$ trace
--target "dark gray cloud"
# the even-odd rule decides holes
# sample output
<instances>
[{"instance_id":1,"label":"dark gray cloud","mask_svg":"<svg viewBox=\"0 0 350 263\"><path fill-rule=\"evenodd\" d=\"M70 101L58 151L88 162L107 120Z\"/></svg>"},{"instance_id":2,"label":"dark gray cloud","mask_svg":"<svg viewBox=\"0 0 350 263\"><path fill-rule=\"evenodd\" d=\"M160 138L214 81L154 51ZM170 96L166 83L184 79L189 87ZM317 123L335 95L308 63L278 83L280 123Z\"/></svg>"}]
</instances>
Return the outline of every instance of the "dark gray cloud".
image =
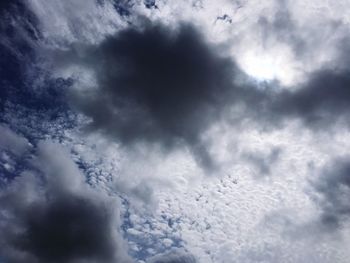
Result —
<instances>
[{"instance_id":1,"label":"dark gray cloud","mask_svg":"<svg viewBox=\"0 0 350 263\"><path fill-rule=\"evenodd\" d=\"M349 71L321 70L312 74L307 82L296 90L292 91L287 90L280 93L271 105L272 112L280 118L287 119L293 117L301 118L305 124L311 127L318 128L323 128L336 121L342 118L348 119L350 111L350 76Z\"/></svg>"},{"instance_id":2,"label":"dark gray cloud","mask_svg":"<svg viewBox=\"0 0 350 263\"><path fill-rule=\"evenodd\" d=\"M6 262L43 262L47 263L54 262L132 262L128 257L121 238L118 232L118 224L119 220L116 211L116 205L112 200L88 187L84 182L82 176L66 154L59 146L48 143L40 143L38 158L33 162L33 171L26 171L0 193L0 228L2 235L0 243L0 253Z\"/></svg>"},{"instance_id":3,"label":"dark gray cloud","mask_svg":"<svg viewBox=\"0 0 350 263\"><path fill-rule=\"evenodd\" d=\"M287 0L277 1L277 9L275 14L269 17L265 16L260 16L259 23L264 47L268 49L272 47L276 44L284 43L291 47L297 60L304 61L306 65L312 60L317 61L321 49L327 54L328 50L324 42L325 35L329 37L328 41L334 45L337 49L337 54L333 57L330 55L328 64L318 65L315 61L314 71L309 73L307 79L296 87L272 94L267 94L266 99L267 111L263 111L264 116L263 120L268 120L268 125L272 125L295 118L301 119L306 126L321 130L329 127L329 123L334 123L341 119L348 120L349 114L349 102L350 96L349 87L350 81L349 74L350 64L348 52L349 50L348 27L340 20L333 19L322 21L312 21L308 24L300 24L298 17L294 17L289 6L293 3ZM322 31L318 30L322 25Z\"/></svg>"},{"instance_id":4,"label":"dark gray cloud","mask_svg":"<svg viewBox=\"0 0 350 263\"><path fill-rule=\"evenodd\" d=\"M276 83L267 83L265 88L254 85L236 65L232 59L221 55L219 49L208 43L194 26L182 23L175 28L168 27L145 20L143 25L138 28L131 26L112 36L107 37L100 45L87 47L69 53L68 63L76 63L92 69L97 78L97 89L75 91L73 98L74 105L92 120L89 128L94 131L99 131L129 146L139 142L161 145L166 151L181 146L187 146L193 154L199 164L204 168L214 168L215 164L202 137L205 131L223 117L227 117L234 125L243 120L249 119L270 129L285 123L294 118L301 119L306 126L323 130L329 123L348 116L350 95L348 88L350 78L346 70L325 69L314 72L305 83L295 89L277 89L273 87ZM241 108L233 114L228 113L232 106ZM292 24L287 17L286 23Z\"/></svg>"},{"instance_id":5,"label":"dark gray cloud","mask_svg":"<svg viewBox=\"0 0 350 263\"><path fill-rule=\"evenodd\" d=\"M69 262L73 259L79 259L83 258L103 262L111 262L114 257L114 242L110 237L110 233L112 225L110 212L96 203L83 197L75 196L69 196L42 204L32 204L29 211L26 211L25 216L21 218L26 228L26 232L13 239L12 244L22 250L27 251L43 262Z\"/></svg>"},{"instance_id":6,"label":"dark gray cloud","mask_svg":"<svg viewBox=\"0 0 350 263\"><path fill-rule=\"evenodd\" d=\"M212 161L201 139L202 133L214 122L219 119L226 108L236 100L248 103L252 100L256 103L259 99L258 91L249 86L237 85L233 82L244 75L231 59L222 57L219 51L209 44L195 28L188 24L181 24L176 29L157 24L152 24L147 21L145 26L137 29L130 27L113 36L109 37L100 45L94 48L88 48L85 56L87 65L93 68L96 74L98 83L98 89L90 92L79 92L75 98L75 104L88 116L92 118L91 129L101 131L119 140L123 143L129 145L139 141L150 143L159 143L166 149L170 149L179 145L187 145L194 154L200 164L207 167L212 167Z\"/></svg>"},{"instance_id":7,"label":"dark gray cloud","mask_svg":"<svg viewBox=\"0 0 350 263\"><path fill-rule=\"evenodd\" d=\"M343 159L337 159L322 169L321 174L313 184L314 187L320 195L318 199L317 198L319 204L322 209L322 214L321 221L323 225L327 227L327 229L338 229L344 222L350 218L350 164L349 160Z\"/></svg>"}]
</instances>

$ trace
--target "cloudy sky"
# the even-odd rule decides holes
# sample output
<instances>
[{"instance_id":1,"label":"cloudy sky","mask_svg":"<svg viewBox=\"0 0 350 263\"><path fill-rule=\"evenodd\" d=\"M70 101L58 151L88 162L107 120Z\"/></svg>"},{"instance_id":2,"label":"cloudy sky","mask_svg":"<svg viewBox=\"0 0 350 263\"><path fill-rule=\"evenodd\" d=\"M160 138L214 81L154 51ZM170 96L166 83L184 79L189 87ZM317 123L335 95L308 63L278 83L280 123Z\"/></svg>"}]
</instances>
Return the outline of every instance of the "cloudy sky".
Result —
<instances>
[{"instance_id":1,"label":"cloudy sky","mask_svg":"<svg viewBox=\"0 0 350 263\"><path fill-rule=\"evenodd\" d=\"M261 262L320 263L349 262L350 250L350 3L346 0L333 1L323 0L265 0L2 0L0 7L0 263L246 263Z\"/></svg>"}]
</instances>

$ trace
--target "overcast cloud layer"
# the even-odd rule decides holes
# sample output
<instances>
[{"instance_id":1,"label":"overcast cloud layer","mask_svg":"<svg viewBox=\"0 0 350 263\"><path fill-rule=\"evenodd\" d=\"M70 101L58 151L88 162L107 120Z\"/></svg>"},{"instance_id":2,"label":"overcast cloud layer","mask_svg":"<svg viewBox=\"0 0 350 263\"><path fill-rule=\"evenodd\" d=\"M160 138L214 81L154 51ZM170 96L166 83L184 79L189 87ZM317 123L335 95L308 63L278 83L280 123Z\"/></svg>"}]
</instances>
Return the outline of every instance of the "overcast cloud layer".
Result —
<instances>
[{"instance_id":1,"label":"overcast cloud layer","mask_svg":"<svg viewBox=\"0 0 350 263\"><path fill-rule=\"evenodd\" d=\"M349 3L341 0L331 4L326 1L202 1L38 0L2 1L0 5L0 122L0 263L27 262L107 262L172 263L277 262L347 262L349 257L350 233L349 115L350 111Z\"/></svg>"}]
</instances>

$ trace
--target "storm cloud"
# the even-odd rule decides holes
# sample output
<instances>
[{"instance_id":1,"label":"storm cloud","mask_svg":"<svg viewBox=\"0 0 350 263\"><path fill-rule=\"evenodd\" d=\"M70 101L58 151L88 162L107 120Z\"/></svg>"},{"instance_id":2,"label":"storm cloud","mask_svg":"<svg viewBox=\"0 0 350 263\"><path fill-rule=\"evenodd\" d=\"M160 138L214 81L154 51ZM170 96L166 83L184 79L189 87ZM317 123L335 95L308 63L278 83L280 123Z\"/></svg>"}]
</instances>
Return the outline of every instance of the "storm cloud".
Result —
<instances>
[{"instance_id":1,"label":"storm cloud","mask_svg":"<svg viewBox=\"0 0 350 263\"><path fill-rule=\"evenodd\" d=\"M213 167L213 162L202 140L202 136L208 127L220 119L225 111L235 102L255 105L259 103L261 92L242 81L246 76L240 70L232 59L223 56L219 49L208 43L196 28L189 24L181 24L175 28L167 27L163 25L148 22L143 27L139 28L130 27L113 36L109 37L98 46L93 48L87 48L80 52L80 62L94 71L97 79L97 89L80 91L75 94L74 103L83 113L92 118L91 129L100 131L118 140L125 145L130 145L137 142L156 143L161 145L165 149L171 149L180 145L187 145L200 164L207 167Z\"/></svg>"},{"instance_id":2,"label":"storm cloud","mask_svg":"<svg viewBox=\"0 0 350 263\"><path fill-rule=\"evenodd\" d=\"M284 91L280 93L275 102L271 104L272 112L277 115L280 119L297 118L301 119L307 126L315 128L323 128L330 124L342 119L348 120L350 109L349 103L350 101L350 82L349 71L342 71L332 70L323 70L313 73L309 80L295 91Z\"/></svg>"},{"instance_id":3,"label":"storm cloud","mask_svg":"<svg viewBox=\"0 0 350 263\"><path fill-rule=\"evenodd\" d=\"M28 170L18 177L0 194L1 211L0 216L0 227L2 235L0 246L0 251L6 262L117 262L130 262L118 232L118 217L116 205L111 199L89 188L84 182L82 176L61 147L47 142L41 142L38 149L38 157L33 162L33 171ZM56 155L49 155L53 151Z\"/></svg>"},{"instance_id":4,"label":"storm cloud","mask_svg":"<svg viewBox=\"0 0 350 263\"><path fill-rule=\"evenodd\" d=\"M99 131L129 147L138 142L161 145L166 151L181 146L187 146L193 154L198 163L205 168L215 168L215 162L209 153L208 147L203 141L203 135L208 128L224 117L235 122L247 119L271 129L296 118L302 121L306 126L319 129L348 115L350 94L348 88L350 81L347 70L324 69L316 71L296 89L285 89L277 83L267 83L264 88L254 84L240 69L232 58L223 55L219 48L209 43L192 24L183 24L173 27L147 21L140 27L130 26L113 36L109 36L100 45L86 47L70 52L70 63L77 63L93 71L96 78L96 89L81 89L73 94L73 104L82 112L93 120L88 127L93 131ZM228 111L236 106L234 116Z\"/></svg>"}]
</instances>

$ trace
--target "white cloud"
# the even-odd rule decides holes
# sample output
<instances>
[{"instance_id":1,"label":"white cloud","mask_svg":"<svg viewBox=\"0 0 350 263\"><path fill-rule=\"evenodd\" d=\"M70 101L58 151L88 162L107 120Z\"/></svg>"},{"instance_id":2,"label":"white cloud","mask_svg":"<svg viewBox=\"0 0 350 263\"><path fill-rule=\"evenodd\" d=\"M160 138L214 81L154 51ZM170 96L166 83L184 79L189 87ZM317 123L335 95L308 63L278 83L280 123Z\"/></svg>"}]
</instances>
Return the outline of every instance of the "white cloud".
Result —
<instances>
[{"instance_id":1,"label":"white cloud","mask_svg":"<svg viewBox=\"0 0 350 263\"><path fill-rule=\"evenodd\" d=\"M113 34L118 28L118 26L122 26L124 23L114 9L112 3L106 0L104 6L98 6L97 1L91 0L76 0L72 2L68 0L58 1L50 0L46 1L40 0L28 0L28 5L39 19L41 30L45 40L44 43L50 46L58 48L65 48L69 45L76 42L85 43L97 43L100 41L107 35Z\"/></svg>"},{"instance_id":2,"label":"white cloud","mask_svg":"<svg viewBox=\"0 0 350 263\"><path fill-rule=\"evenodd\" d=\"M23 137L22 136L17 134L7 127L3 125L0 125L0 135L1 133L0 140L0 149L6 150L11 152L16 155L21 155L23 154L30 149L31 145L28 141L28 140Z\"/></svg>"}]
</instances>

